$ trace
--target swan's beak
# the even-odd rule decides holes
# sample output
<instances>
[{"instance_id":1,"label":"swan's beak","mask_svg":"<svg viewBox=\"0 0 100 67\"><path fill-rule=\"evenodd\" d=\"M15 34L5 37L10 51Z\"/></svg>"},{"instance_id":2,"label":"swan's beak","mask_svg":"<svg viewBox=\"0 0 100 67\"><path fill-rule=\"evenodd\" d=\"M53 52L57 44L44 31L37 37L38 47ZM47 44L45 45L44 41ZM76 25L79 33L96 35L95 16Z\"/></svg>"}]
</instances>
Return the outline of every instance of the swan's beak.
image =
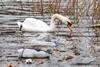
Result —
<instances>
[{"instance_id":1,"label":"swan's beak","mask_svg":"<svg viewBox=\"0 0 100 67\"><path fill-rule=\"evenodd\" d=\"M72 23L70 22L68 22L67 26L69 30L71 36L72 32Z\"/></svg>"}]
</instances>

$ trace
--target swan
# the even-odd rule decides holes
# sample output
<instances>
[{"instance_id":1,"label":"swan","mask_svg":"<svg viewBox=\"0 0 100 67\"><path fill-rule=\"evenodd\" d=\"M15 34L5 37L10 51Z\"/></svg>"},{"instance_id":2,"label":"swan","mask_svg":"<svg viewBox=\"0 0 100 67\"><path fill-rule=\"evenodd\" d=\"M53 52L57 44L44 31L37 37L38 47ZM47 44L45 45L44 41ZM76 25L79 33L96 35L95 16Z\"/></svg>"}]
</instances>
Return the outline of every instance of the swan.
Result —
<instances>
[{"instance_id":1,"label":"swan","mask_svg":"<svg viewBox=\"0 0 100 67\"><path fill-rule=\"evenodd\" d=\"M53 14L51 18L50 26L48 25L44 22L40 20L33 18L26 18L24 22L23 23L19 21L17 21L17 23L20 29L20 31L28 31L32 32L37 31L42 32L55 31L56 26L55 25L55 19L58 19L59 20L67 26L71 34L72 30L72 27L71 29L72 24L70 19L66 17L59 14Z\"/></svg>"}]
</instances>

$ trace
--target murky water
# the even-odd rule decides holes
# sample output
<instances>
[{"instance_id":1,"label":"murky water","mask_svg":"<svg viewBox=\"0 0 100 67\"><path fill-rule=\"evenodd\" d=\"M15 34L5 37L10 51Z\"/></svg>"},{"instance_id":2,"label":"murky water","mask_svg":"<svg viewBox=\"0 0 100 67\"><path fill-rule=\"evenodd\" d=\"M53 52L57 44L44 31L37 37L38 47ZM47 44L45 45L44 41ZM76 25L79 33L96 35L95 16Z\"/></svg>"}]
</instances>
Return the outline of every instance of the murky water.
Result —
<instances>
[{"instance_id":1,"label":"murky water","mask_svg":"<svg viewBox=\"0 0 100 67\"><path fill-rule=\"evenodd\" d=\"M47 16L49 15L42 17L44 16L33 16L28 14L31 14L31 11L28 7L27 9L24 7L23 8L27 10L28 8L30 11L22 11L21 6L20 7L20 8L21 10L13 10L19 7L20 4L16 2L13 3L11 2L7 3L3 3L9 6L0 7L0 43L0 67L5 67L7 63L8 64L11 63L13 67L80 67L81 64L81 67L100 67L97 65L100 65L100 28L92 28L91 26L94 24L92 20L92 17L81 17L80 16L79 21L76 25L76 23L73 23L73 33L71 38L67 36L69 35L68 30L66 30L66 27L63 23L62 25L58 24L57 29L58 30L54 33L32 33L26 32L22 34L24 35L20 35L19 29L16 23L18 20L22 21L26 18L29 17L33 17L44 21L48 23L49 25L50 17L51 16ZM32 64L28 64L24 61L27 59L20 59L19 60L17 50L20 48L29 48L38 50L42 50L47 51L48 49L51 50L50 59L32 59ZM65 60L64 57L66 56L71 56L74 58L67 60ZM80 55L75 55L74 52L75 50L79 51ZM13 13L14 15L9 15L8 16L9 12ZM13 7L11 5L14 5L16 4L16 7ZM49 46L50 47L44 45L49 44L51 45ZM7 8L11 8L12 9L8 9L6 13L6 10ZM51 46L53 44L57 45L55 46ZM25 4L30 6L29 4L25 3ZM23 15L20 15L20 13L23 13ZM38 46L38 45L42 45L43 46ZM17 15L14 14L18 13ZM3 4L1 3L0 3L1 5ZM10 5L8 4L12 4ZM1 14L2 13L4 14Z\"/></svg>"},{"instance_id":2,"label":"murky water","mask_svg":"<svg viewBox=\"0 0 100 67\"><path fill-rule=\"evenodd\" d=\"M87 62L88 65L86 66L84 64L85 64L85 60L83 60L83 65L83 67L97 67L99 65L95 65L99 63L99 59L97 61L97 58L99 58L99 53L98 51L100 51L99 49L100 37L96 37L94 36L99 35L99 31L96 33L95 31L97 30L94 30L89 26L92 26L92 19L90 18L87 19L89 20L80 20L78 24L73 24L73 34L71 38L67 37L68 34L66 34L67 30L66 32L65 28L60 29L61 28L56 29L59 31L59 29L62 30L62 31L55 33L57 34L51 35L51 33L47 34L49 35L42 35L44 33L28 33L26 32L21 35L17 32L10 34L12 33L8 31L19 31L17 24L16 25L15 21L21 19L20 16L14 16L4 15L0 15L0 31L1 29L0 33L3 33L1 34L0 35L0 65L3 67L5 67L6 64L10 63L14 66L21 67L34 67L32 66L41 67L66 67L66 63L68 66L69 67L79 67L76 65L69 65L72 64L82 62L78 60L80 56L81 57L86 56L83 58L92 58L96 60L93 60L93 61L89 59ZM19 60L17 56L18 56L17 49L20 48L35 48L33 47L32 47L34 43L34 40L37 40L46 42L48 41L56 44L58 46L52 47L39 47L34 49L38 49L43 50L52 49L52 56L51 54L50 60L46 59L33 59L33 60L32 64L29 65L25 63L25 59ZM63 58L66 55L70 55L74 57L74 59L64 61ZM80 51L80 55L78 56L75 56L73 53L73 51L76 49ZM24 18L26 16L23 16L23 20ZM6 31L7 31L9 32L7 34ZM92 63L90 62L94 62L94 64ZM43 36L39 37L41 35ZM100 29L96 29L98 30ZM91 65L92 64L94 65Z\"/></svg>"}]
</instances>

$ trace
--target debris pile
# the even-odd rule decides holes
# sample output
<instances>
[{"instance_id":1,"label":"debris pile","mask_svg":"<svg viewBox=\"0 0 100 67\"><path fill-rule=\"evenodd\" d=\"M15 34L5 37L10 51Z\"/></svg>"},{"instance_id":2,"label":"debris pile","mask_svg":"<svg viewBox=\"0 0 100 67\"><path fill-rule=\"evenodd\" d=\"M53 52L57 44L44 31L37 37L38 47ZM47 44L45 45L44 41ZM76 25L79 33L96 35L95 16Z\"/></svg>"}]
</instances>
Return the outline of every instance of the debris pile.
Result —
<instances>
[{"instance_id":1,"label":"debris pile","mask_svg":"<svg viewBox=\"0 0 100 67\"><path fill-rule=\"evenodd\" d=\"M33 49L18 49L19 56L22 57L30 58L37 57L49 57L49 54L47 52L43 51L37 51Z\"/></svg>"}]
</instances>

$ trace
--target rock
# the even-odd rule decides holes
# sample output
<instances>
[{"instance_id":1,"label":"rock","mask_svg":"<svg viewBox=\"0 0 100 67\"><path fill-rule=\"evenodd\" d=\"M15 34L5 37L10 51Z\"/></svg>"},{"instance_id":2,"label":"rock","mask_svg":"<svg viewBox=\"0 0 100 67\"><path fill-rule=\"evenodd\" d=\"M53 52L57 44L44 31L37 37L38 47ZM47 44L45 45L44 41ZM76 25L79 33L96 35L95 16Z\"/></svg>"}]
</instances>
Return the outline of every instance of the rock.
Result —
<instances>
[{"instance_id":1,"label":"rock","mask_svg":"<svg viewBox=\"0 0 100 67\"><path fill-rule=\"evenodd\" d=\"M73 56L64 56L64 60L68 60L73 58Z\"/></svg>"},{"instance_id":2,"label":"rock","mask_svg":"<svg viewBox=\"0 0 100 67\"><path fill-rule=\"evenodd\" d=\"M46 58L44 57L49 57L49 53L48 53L44 51L37 51L33 49L18 49L19 56L22 57L30 58L31 56L31 58L35 57L39 57L44 58L42 57Z\"/></svg>"}]
</instances>

